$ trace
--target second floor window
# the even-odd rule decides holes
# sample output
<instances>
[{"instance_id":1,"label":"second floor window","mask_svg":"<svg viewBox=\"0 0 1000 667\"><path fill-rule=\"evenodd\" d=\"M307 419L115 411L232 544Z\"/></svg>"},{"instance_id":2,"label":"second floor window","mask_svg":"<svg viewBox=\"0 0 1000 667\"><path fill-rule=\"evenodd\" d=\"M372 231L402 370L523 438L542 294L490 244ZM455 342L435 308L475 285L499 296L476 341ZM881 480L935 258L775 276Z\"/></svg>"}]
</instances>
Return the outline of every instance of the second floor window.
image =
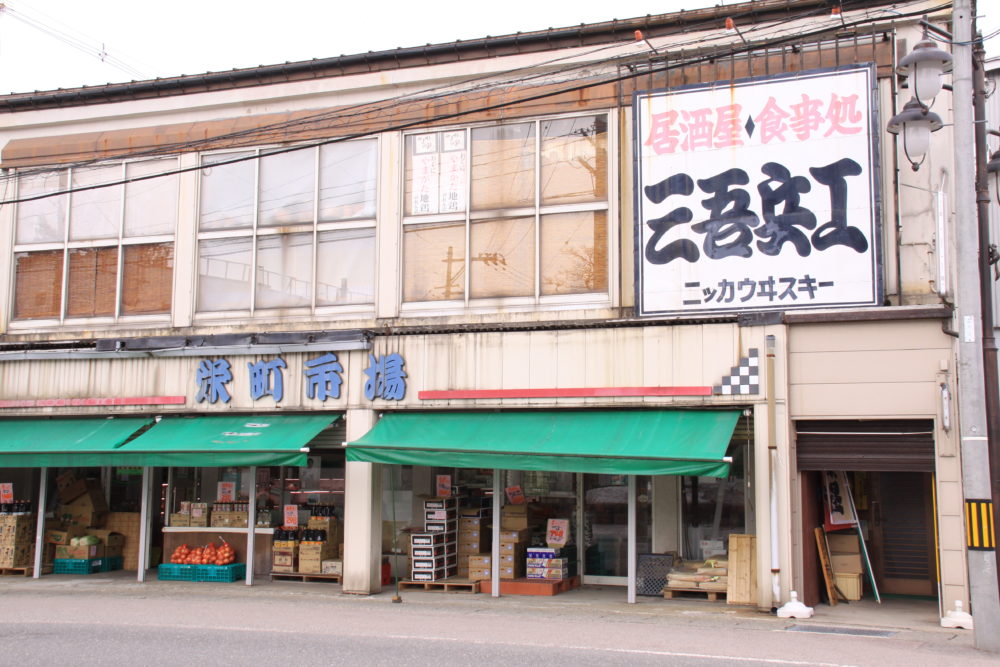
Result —
<instances>
[{"instance_id":1,"label":"second floor window","mask_svg":"<svg viewBox=\"0 0 1000 667\"><path fill-rule=\"evenodd\" d=\"M172 174L130 183L79 191L21 203L17 206L15 238L15 287L13 313L14 320L56 320L166 314L170 312L173 280L174 238L177 219L178 177ZM178 166L176 158L130 162L20 175L18 181L18 199L170 172Z\"/></svg>"},{"instance_id":2,"label":"second floor window","mask_svg":"<svg viewBox=\"0 0 1000 667\"><path fill-rule=\"evenodd\" d=\"M588 115L411 134L406 139L405 215L403 233L403 295L406 302L465 301L472 299L519 297L543 302L551 297L608 293L608 177L607 116Z\"/></svg>"},{"instance_id":3,"label":"second floor window","mask_svg":"<svg viewBox=\"0 0 1000 667\"><path fill-rule=\"evenodd\" d=\"M304 309L374 303L377 141L366 140L330 144L288 152L244 151L203 156L201 180L198 244L198 283L197 308L199 312L251 312L289 308Z\"/></svg>"}]
</instances>

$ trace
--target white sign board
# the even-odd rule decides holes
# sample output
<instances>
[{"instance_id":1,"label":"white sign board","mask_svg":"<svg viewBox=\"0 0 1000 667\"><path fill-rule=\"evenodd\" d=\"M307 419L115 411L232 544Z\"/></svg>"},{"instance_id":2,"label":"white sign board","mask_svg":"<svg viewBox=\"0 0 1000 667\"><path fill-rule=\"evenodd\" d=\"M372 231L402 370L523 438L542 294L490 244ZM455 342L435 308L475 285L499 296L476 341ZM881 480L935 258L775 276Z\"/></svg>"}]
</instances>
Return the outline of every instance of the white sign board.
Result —
<instances>
[{"instance_id":1,"label":"white sign board","mask_svg":"<svg viewBox=\"0 0 1000 667\"><path fill-rule=\"evenodd\" d=\"M639 316L674 315L876 305L882 303L877 212L876 124L873 106L874 71L869 65L836 70L821 70L744 81L636 94L634 108L636 171L636 301Z\"/></svg>"}]
</instances>

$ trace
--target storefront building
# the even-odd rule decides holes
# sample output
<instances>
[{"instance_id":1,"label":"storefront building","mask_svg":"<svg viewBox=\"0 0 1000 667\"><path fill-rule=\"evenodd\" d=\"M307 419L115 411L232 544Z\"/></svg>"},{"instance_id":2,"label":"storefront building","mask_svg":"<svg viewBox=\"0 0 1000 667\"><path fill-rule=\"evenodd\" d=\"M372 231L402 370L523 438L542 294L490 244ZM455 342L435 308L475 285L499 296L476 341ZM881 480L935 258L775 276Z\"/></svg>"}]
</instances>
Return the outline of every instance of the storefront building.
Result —
<instances>
[{"instance_id":1,"label":"storefront building","mask_svg":"<svg viewBox=\"0 0 1000 667\"><path fill-rule=\"evenodd\" d=\"M567 519L582 584L622 584L630 600L643 591L640 555L673 553L692 563L727 550L731 535L753 535L751 604L765 611L787 602L793 589L812 605L826 597L815 529L829 522L830 479L849 487L874 581L883 592L936 597L946 609L969 598L960 450L954 435L955 343L950 335L947 181L931 155L918 173L901 164L884 123L904 101L893 76L896 54L921 36L917 20L938 7L929 2L879 3L831 19L810 1L727 7L501 38L232 73L0 98L6 121L0 134L7 192L0 251L9 289L0 292L0 434L26 421L137 419L136 429L81 460L66 449L0 445L0 472L39 493L29 469L87 466L146 467L146 494L158 483L201 501L238 468L244 497L278 508L295 492L304 506L330 503L343 526L343 589L360 595L381 591L386 557L402 578L410 571L400 544L424 517L422 498L436 495L440 474L496 511L513 487L530 497L543 517ZM723 31L727 15L756 27L747 42ZM270 421L296 425L296 434L260 443ZM322 471L313 489L300 476L312 458ZM143 520L157 531L168 513ZM212 430L223 416L244 422ZM249 572L268 573L264 557Z\"/></svg>"}]
</instances>

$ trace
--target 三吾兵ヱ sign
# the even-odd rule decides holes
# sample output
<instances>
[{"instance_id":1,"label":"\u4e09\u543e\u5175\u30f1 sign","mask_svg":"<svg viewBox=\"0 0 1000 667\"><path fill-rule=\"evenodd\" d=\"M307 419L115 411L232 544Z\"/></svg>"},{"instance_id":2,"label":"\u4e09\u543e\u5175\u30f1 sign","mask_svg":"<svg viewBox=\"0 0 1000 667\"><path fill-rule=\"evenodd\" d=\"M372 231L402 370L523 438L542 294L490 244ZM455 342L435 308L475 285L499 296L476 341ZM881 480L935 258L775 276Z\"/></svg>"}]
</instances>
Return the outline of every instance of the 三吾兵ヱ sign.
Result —
<instances>
[{"instance_id":1,"label":"\u4e09\u543e\u5175\u30f1 sign","mask_svg":"<svg viewBox=\"0 0 1000 667\"><path fill-rule=\"evenodd\" d=\"M880 255L876 204L875 122L872 101L875 73L869 65L831 71L821 70L776 77L637 94L635 99L636 209L636 298L639 316L872 305L881 304Z\"/></svg>"}]
</instances>

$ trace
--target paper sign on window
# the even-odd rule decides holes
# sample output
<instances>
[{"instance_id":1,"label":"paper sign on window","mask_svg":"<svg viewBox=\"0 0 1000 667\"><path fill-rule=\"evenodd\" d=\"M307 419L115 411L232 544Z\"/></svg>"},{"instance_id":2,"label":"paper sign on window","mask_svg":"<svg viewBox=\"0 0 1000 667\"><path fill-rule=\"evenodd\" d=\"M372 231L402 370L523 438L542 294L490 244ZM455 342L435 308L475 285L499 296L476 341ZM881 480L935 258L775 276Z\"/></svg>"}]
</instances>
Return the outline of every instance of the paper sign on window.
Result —
<instances>
[{"instance_id":1,"label":"paper sign on window","mask_svg":"<svg viewBox=\"0 0 1000 667\"><path fill-rule=\"evenodd\" d=\"M283 525L287 527L298 527L299 506L294 504L292 505L283 505Z\"/></svg>"},{"instance_id":2,"label":"paper sign on window","mask_svg":"<svg viewBox=\"0 0 1000 667\"><path fill-rule=\"evenodd\" d=\"M0 483L0 502L5 503L9 503L13 502L13 483Z\"/></svg>"},{"instance_id":3,"label":"paper sign on window","mask_svg":"<svg viewBox=\"0 0 1000 667\"><path fill-rule=\"evenodd\" d=\"M525 497L521 486L512 486L505 489L509 504L519 505L521 504L525 504Z\"/></svg>"},{"instance_id":4,"label":"paper sign on window","mask_svg":"<svg viewBox=\"0 0 1000 667\"><path fill-rule=\"evenodd\" d=\"M235 487L235 482L218 482L217 487L217 502L234 502L236 490Z\"/></svg>"},{"instance_id":5,"label":"paper sign on window","mask_svg":"<svg viewBox=\"0 0 1000 667\"><path fill-rule=\"evenodd\" d=\"M436 496L442 498L451 496L452 487L450 475L436 475Z\"/></svg>"}]
</instances>

